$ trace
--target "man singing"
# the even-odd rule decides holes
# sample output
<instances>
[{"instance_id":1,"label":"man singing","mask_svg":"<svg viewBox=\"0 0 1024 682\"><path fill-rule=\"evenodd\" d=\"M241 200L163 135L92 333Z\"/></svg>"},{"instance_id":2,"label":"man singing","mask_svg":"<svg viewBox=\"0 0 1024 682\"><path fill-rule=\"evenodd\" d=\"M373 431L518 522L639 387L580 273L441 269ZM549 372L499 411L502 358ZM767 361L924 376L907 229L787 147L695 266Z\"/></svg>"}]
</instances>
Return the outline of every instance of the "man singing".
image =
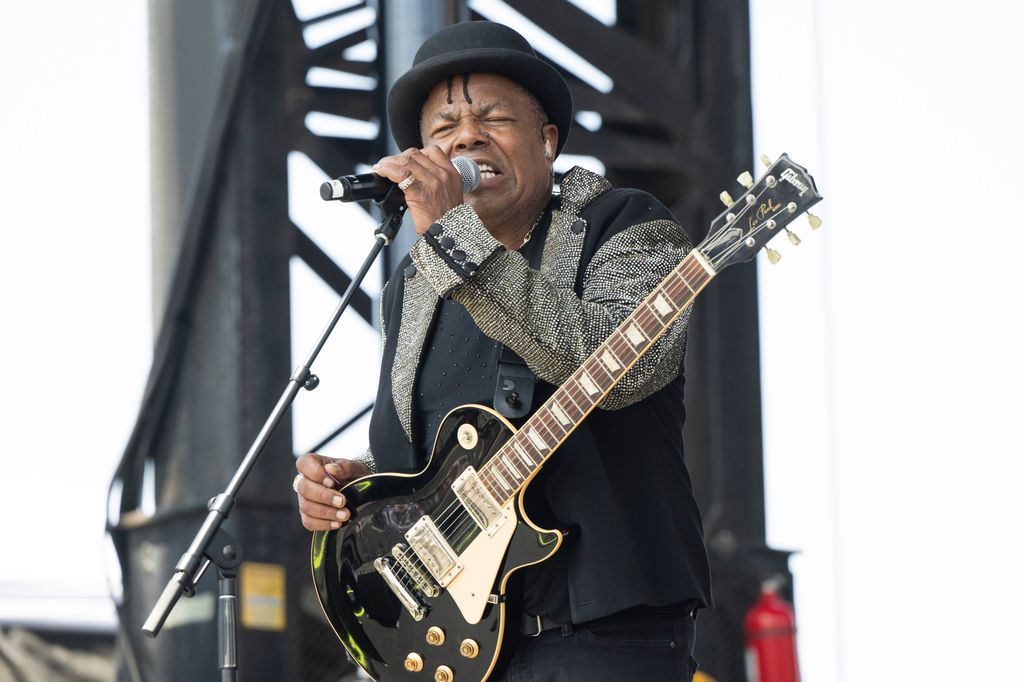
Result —
<instances>
[{"instance_id":1,"label":"man singing","mask_svg":"<svg viewBox=\"0 0 1024 682\"><path fill-rule=\"evenodd\" d=\"M381 159L373 169L402 189L419 238L385 287L382 305L384 344L379 388L370 428L370 452L362 459L337 461L311 454L298 458L296 484L302 523L309 531L339 528L350 516L338 485L371 472L416 472L426 464L441 418L460 404L495 404L503 362L518 356L538 379L531 404L534 409L582 363L687 254L692 245L667 209L645 192L612 188L606 179L576 167L563 176L560 194L553 194L552 166L569 133L573 114L569 87L554 68L538 58L523 36L498 23L472 22L447 27L427 40L388 94L388 122L402 153ZM692 680L696 610L711 603L709 571L700 516L683 458L683 367L686 321L684 312L556 452L527 490L526 509L539 524L571 529L563 547L549 560L523 570L518 599L524 615L516 651L501 680ZM466 155L480 165L482 180L477 190L464 196L461 179L449 159Z\"/></svg>"}]
</instances>

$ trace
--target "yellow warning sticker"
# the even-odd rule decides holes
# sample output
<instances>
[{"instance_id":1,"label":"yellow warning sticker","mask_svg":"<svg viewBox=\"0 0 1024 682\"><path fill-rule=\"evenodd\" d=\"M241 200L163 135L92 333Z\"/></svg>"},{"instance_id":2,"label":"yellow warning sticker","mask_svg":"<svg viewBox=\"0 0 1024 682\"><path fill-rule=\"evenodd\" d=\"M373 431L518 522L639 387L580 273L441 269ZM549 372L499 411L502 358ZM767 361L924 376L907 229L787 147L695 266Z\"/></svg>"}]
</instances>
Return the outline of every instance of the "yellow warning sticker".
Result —
<instances>
[{"instance_id":1,"label":"yellow warning sticker","mask_svg":"<svg viewBox=\"0 0 1024 682\"><path fill-rule=\"evenodd\" d=\"M243 562L240 569L241 621L244 628L280 631L285 628L285 569L283 565L265 563Z\"/></svg>"}]
</instances>

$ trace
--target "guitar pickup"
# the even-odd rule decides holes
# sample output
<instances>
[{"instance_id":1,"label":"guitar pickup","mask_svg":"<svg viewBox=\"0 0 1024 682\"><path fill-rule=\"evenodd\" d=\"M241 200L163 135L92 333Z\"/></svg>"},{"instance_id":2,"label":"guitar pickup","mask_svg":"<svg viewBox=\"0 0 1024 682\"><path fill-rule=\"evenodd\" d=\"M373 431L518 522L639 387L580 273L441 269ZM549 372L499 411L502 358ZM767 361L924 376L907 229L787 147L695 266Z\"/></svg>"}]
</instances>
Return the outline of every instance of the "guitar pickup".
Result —
<instances>
[{"instance_id":1,"label":"guitar pickup","mask_svg":"<svg viewBox=\"0 0 1024 682\"><path fill-rule=\"evenodd\" d=\"M406 532L405 537L409 545L441 587L446 587L451 581L463 568L458 556L437 527L429 515L425 515Z\"/></svg>"},{"instance_id":2,"label":"guitar pickup","mask_svg":"<svg viewBox=\"0 0 1024 682\"><path fill-rule=\"evenodd\" d=\"M490 537L501 527L508 518L498 503L484 485L474 468L470 466L459 475L452 485L455 495L480 529Z\"/></svg>"}]
</instances>

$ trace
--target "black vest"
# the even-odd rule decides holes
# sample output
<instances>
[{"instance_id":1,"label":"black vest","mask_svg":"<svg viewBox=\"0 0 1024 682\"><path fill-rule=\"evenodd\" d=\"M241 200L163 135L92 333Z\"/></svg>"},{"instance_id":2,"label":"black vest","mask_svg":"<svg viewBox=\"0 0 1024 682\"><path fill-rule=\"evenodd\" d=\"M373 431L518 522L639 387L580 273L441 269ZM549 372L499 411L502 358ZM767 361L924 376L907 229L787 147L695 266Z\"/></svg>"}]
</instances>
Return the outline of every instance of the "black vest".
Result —
<instances>
[{"instance_id":1,"label":"black vest","mask_svg":"<svg viewBox=\"0 0 1024 682\"><path fill-rule=\"evenodd\" d=\"M595 410L556 452L527 490L527 510L535 496L543 496L555 519L538 514L535 520L558 527L578 529L562 549L568 570L572 621L584 622L639 605L662 606L690 600L711 606L711 584L700 514L683 457L683 368L679 367L679 376L664 388L638 402L618 410ZM382 311L386 334L379 387L370 427L370 445L379 472L417 471L417 454L403 427L393 402L392 372L401 325L408 273L414 277L408 256L399 265L385 290ZM578 212L590 227L577 267L577 290L590 257L615 233L608 225L629 225L639 191L611 190ZM539 381L534 406L540 405L555 388ZM644 202L645 210L634 222L652 219L649 201ZM440 299L433 299L433 309L416 313L433 316Z\"/></svg>"}]
</instances>

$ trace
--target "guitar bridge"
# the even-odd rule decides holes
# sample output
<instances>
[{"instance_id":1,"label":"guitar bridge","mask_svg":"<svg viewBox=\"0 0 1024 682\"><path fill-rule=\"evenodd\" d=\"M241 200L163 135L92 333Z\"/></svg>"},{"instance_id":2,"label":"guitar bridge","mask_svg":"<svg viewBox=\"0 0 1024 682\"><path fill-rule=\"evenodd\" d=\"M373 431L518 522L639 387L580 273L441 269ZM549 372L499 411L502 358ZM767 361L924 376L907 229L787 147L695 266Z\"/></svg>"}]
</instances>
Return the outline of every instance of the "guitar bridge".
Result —
<instances>
[{"instance_id":1,"label":"guitar bridge","mask_svg":"<svg viewBox=\"0 0 1024 682\"><path fill-rule=\"evenodd\" d=\"M400 543L392 547L392 554L399 564L413 580L418 588L428 597L433 598L437 597L440 593L438 586L416 562L409 556L409 549L407 545Z\"/></svg>"},{"instance_id":2,"label":"guitar bridge","mask_svg":"<svg viewBox=\"0 0 1024 682\"><path fill-rule=\"evenodd\" d=\"M427 613L427 608L421 604L417 598L407 589L405 585L395 574L391 567L391 560L381 557L374 560L374 567L391 590L410 614L414 620L419 621L423 619Z\"/></svg>"}]
</instances>

